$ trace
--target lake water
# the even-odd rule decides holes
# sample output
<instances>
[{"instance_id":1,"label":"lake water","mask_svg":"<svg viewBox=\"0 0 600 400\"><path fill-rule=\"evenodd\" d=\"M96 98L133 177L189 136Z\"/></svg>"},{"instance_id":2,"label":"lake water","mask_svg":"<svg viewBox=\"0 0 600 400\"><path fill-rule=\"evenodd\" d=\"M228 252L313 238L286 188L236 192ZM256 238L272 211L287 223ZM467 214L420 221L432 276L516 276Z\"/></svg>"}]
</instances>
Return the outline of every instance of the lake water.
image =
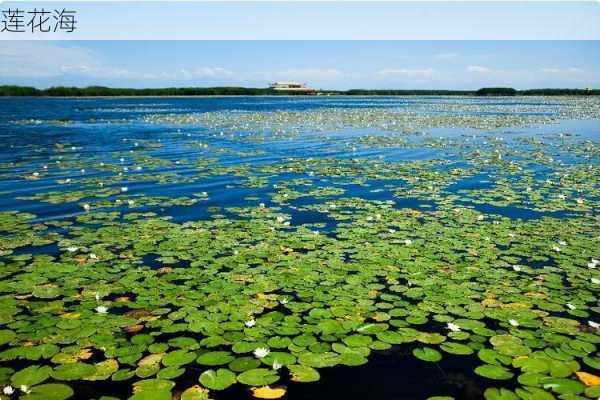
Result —
<instances>
[{"instance_id":1,"label":"lake water","mask_svg":"<svg viewBox=\"0 0 600 400\"><path fill-rule=\"evenodd\" d=\"M600 265L598 204L600 197L600 100L595 98L538 97L411 97L64 98L0 98L0 276L0 385L26 384L36 398L97 398L170 399L172 394L187 399L203 398L194 384L208 388L212 399L252 398L252 387L283 388L288 399L426 399L432 396L466 399L552 398L564 395L598 398L597 391L583 381L580 372L598 375Z\"/></svg>"}]
</instances>

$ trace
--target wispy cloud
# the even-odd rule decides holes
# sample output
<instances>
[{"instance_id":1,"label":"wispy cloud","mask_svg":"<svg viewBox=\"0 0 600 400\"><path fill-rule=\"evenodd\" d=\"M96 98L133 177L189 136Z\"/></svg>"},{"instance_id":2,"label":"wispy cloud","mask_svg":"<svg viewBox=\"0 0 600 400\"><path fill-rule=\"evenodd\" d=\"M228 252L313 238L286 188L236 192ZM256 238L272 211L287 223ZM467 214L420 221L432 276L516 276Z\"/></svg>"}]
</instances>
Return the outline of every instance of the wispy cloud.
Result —
<instances>
[{"instance_id":1,"label":"wispy cloud","mask_svg":"<svg viewBox=\"0 0 600 400\"><path fill-rule=\"evenodd\" d=\"M40 78L70 77L87 78L101 80L137 80L166 82L171 81L191 81L199 79L227 79L235 76L231 70L216 66L201 66L175 69L167 71L155 72L140 70L135 71L105 64L100 56L84 48L76 47L69 47L47 42L3 42L0 48L0 74L6 77L29 78L35 79Z\"/></svg>"},{"instance_id":2,"label":"wispy cloud","mask_svg":"<svg viewBox=\"0 0 600 400\"><path fill-rule=\"evenodd\" d=\"M580 68L574 67L570 67L566 68L541 68L540 71L544 73L555 74L567 74L569 75L580 74L584 72L584 70Z\"/></svg>"},{"instance_id":3,"label":"wispy cloud","mask_svg":"<svg viewBox=\"0 0 600 400\"><path fill-rule=\"evenodd\" d=\"M467 72L483 73L487 73L492 71L491 69L480 65L470 65L466 67Z\"/></svg>"},{"instance_id":4,"label":"wispy cloud","mask_svg":"<svg viewBox=\"0 0 600 400\"><path fill-rule=\"evenodd\" d=\"M394 77L409 78L426 79L434 76L435 70L431 68L421 69L406 69L402 68L400 69L383 69L376 72L376 75L380 77Z\"/></svg>"},{"instance_id":5,"label":"wispy cloud","mask_svg":"<svg viewBox=\"0 0 600 400\"><path fill-rule=\"evenodd\" d=\"M460 54L458 53L453 52L451 53L439 53L434 55L433 57L438 60L443 60L447 61L448 60L452 60L456 59L460 57Z\"/></svg>"}]
</instances>

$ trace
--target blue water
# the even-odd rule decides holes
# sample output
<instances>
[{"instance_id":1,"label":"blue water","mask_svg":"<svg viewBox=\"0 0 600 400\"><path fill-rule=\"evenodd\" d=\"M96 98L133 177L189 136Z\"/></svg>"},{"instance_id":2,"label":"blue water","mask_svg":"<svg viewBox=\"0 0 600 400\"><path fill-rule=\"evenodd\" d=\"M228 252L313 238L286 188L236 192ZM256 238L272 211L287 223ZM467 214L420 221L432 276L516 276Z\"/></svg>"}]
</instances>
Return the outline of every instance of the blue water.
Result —
<instances>
[{"instance_id":1,"label":"blue water","mask_svg":"<svg viewBox=\"0 0 600 400\"><path fill-rule=\"evenodd\" d=\"M196 124L147 123L145 116L200 114L211 112L229 113L298 111L305 112L333 109L380 109L427 114L429 108L439 109L445 105L474 105L491 108L488 114L518 113L522 105L524 114L531 114L530 107L544 106L542 114L552 115L552 110L567 100L560 98L541 101L535 98L503 99L424 97L358 97L229 97L216 98L0 98L0 210L14 210L33 213L42 221L72 217L82 212L79 202L56 204L16 199L44 191L73 190L84 187L85 180L114 175L89 167L81 174L79 165L59 165L61 153L69 160L92 166L102 162L128 168L119 182L109 182L106 187L128 186L128 195L185 196L204 191L211 193L209 200L190 207L174 207L163 212L179 220L207 218L207 207L239 206L246 203L245 197L252 195L262 198L273 192L272 184L299 176L279 174L269 176L267 188L243 188L244 177L228 173L206 176L199 175L195 165L197 159L208 159L211 166L276 165L290 158L306 159L310 157L383 159L394 162L446 158L460 165L459 151L451 146L470 136L485 138L502 135L509 140L525 136L542 138L561 132L575 132L583 139L598 138L598 120L564 120L549 124L508 127L489 130L449 127L428 128L419 134L407 135L408 143L431 138L448 140L449 146L442 149L425 146L399 147L362 147L352 150L358 137L382 133L380 129L367 127L341 127L323 132L311 131L311 124L295 136L271 141L266 130L262 141L248 140L254 132L243 127L225 132L218 128ZM345 196L359 196L367 199L394 200L392 192L384 186L386 182L373 182L367 187L347 186ZM170 172L189 181L157 185L151 181L135 182L135 174ZM526 210L497 208L474 205L483 211L522 218L537 218L544 214ZM167 167L135 172L134 167L142 164L134 157L148 155L172 162ZM333 226L326 217L287 209L296 221L321 222ZM409 199L395 199L398 207L416 208L429 202ZM451 190L467 187L476 188L472 183L481 180L480 176L457 183ZM44 164L50 169L37 180L25 180L22 176L43 170ZM71 179L73 184L59 185L57 180ZM147 149L145 144L160 144L161 148ZM57 142L65 147L62 153L57 152ZM209 145L202 149L197 143ZM338 183L349 184L340 178Z\"/></svg>"}]
</instances>

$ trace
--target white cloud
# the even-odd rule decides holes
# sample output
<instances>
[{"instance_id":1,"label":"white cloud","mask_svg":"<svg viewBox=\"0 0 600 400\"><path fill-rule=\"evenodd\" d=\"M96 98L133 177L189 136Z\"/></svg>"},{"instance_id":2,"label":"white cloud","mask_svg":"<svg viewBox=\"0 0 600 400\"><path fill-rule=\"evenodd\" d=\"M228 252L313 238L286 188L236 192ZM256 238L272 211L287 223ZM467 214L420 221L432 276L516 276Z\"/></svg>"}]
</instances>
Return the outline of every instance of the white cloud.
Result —
<instances>
[{"instance_id":1,"label":"white cloud","mask_svg":"<svg viewBox=\"0 0 600 400\"><path fill-rule=\"evenodd\" d=\"M456 59L461 55L458 53L440 53L434 55L434 58L440 60L451 60Z\"/></svg>"},{"instance_id":2,"label":"white cloud","mask_svg":"<svg viewBox=\"0 0 600 400\"><path fill-rule=\"evenodd\" d=\"M541 68L540 71L545 73L554 74L565 74L569 75L580 74L584 72L582 69L575 67L569 67L567 68Z\"/></svg>"},{"instance_id":3,"label":"white cloud","mask_svg":"<svg viewBox=\"0 0 600 400\"><path fill-rule=\"evenodd\" d=\"M435 72L435 70L431 68L425 69L385 69L377 71L376 75L380 77L396 77L416 79L427 79L433 76Z\"/></svg>"},{"instance_id":4,"label":"white cloud","mask_svg":"<svg viewBox=\"0 0 600 400\"><path fill-rule=\"evenodd\" d=\"M3 41L0 44L0 75L7 77L30 77L39 78L61 76L64 72L63 68L73 66L90 66L96 63L94 55L86 49L78 47L65 47L46 42L27 42L17 41L15 42Z\"/></svg>"},{"instance_id":5,"label":"white cloud","mask_svg":"<svg viewBox=\"0 0 600 400\"><path fill-rule=\"evenodd\" d=\"M491 69L488 68L483 66L477 65L471 65L466 67L466 70L469 72L484 73L491 72Z\"/></svg>"},{"instance_id":6,"label":"white cloud","mask_svg":"<svg viewBox=\"0 0 600 400\"><path fill-rule=\"evenodd\" d=\"M215 67L201 66L161 72L133 71L123 68L106 65L98 55L84 48L78 47L69 47L47 42L14 42L2 41L0 45L0 76L12 78L29 78L33 79L42 78L74 77L98 80L128 80L179 81L190 81L200 79L223 79L233 77L233 72L221 67Z\"/></svg>"}]
</instances>

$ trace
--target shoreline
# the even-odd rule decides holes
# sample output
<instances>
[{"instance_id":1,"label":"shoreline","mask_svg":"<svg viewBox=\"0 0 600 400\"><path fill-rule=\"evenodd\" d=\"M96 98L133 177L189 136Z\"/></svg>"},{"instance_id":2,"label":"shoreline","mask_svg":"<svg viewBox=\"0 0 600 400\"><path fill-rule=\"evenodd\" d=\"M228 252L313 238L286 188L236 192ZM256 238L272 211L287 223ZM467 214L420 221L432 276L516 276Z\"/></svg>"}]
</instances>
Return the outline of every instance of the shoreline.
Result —
<instances>
[{"instance_id":1,"label":"shoreline","mask_svg":"<svg viewBox=\"0 0 600 400\"><path fill-rule=\"evenodd\" d=\"M472 98L483 99L512 98L529 97L533 98L538 97L553 97L557 98L561 97L570 98L599 98L600 94L520 94L508 96L494 95L485 96L473 94L384 94L367 94L363 95L335 94L330 95L109 95L87 96L69 96L47 95L34 96L20 95L12 95L4 96L0 95L0 99L8 99L21 98L34 99L38 98L43 99L101 99L124 98L200 98L204 99L217 98L242 98L246 97L253 98L300 98L307 99L334 98L338 97L347 98L369 98L378 97L382 98L389 97L393 98L404 97L425 97Z\"/></svg>"}]
</instances>

